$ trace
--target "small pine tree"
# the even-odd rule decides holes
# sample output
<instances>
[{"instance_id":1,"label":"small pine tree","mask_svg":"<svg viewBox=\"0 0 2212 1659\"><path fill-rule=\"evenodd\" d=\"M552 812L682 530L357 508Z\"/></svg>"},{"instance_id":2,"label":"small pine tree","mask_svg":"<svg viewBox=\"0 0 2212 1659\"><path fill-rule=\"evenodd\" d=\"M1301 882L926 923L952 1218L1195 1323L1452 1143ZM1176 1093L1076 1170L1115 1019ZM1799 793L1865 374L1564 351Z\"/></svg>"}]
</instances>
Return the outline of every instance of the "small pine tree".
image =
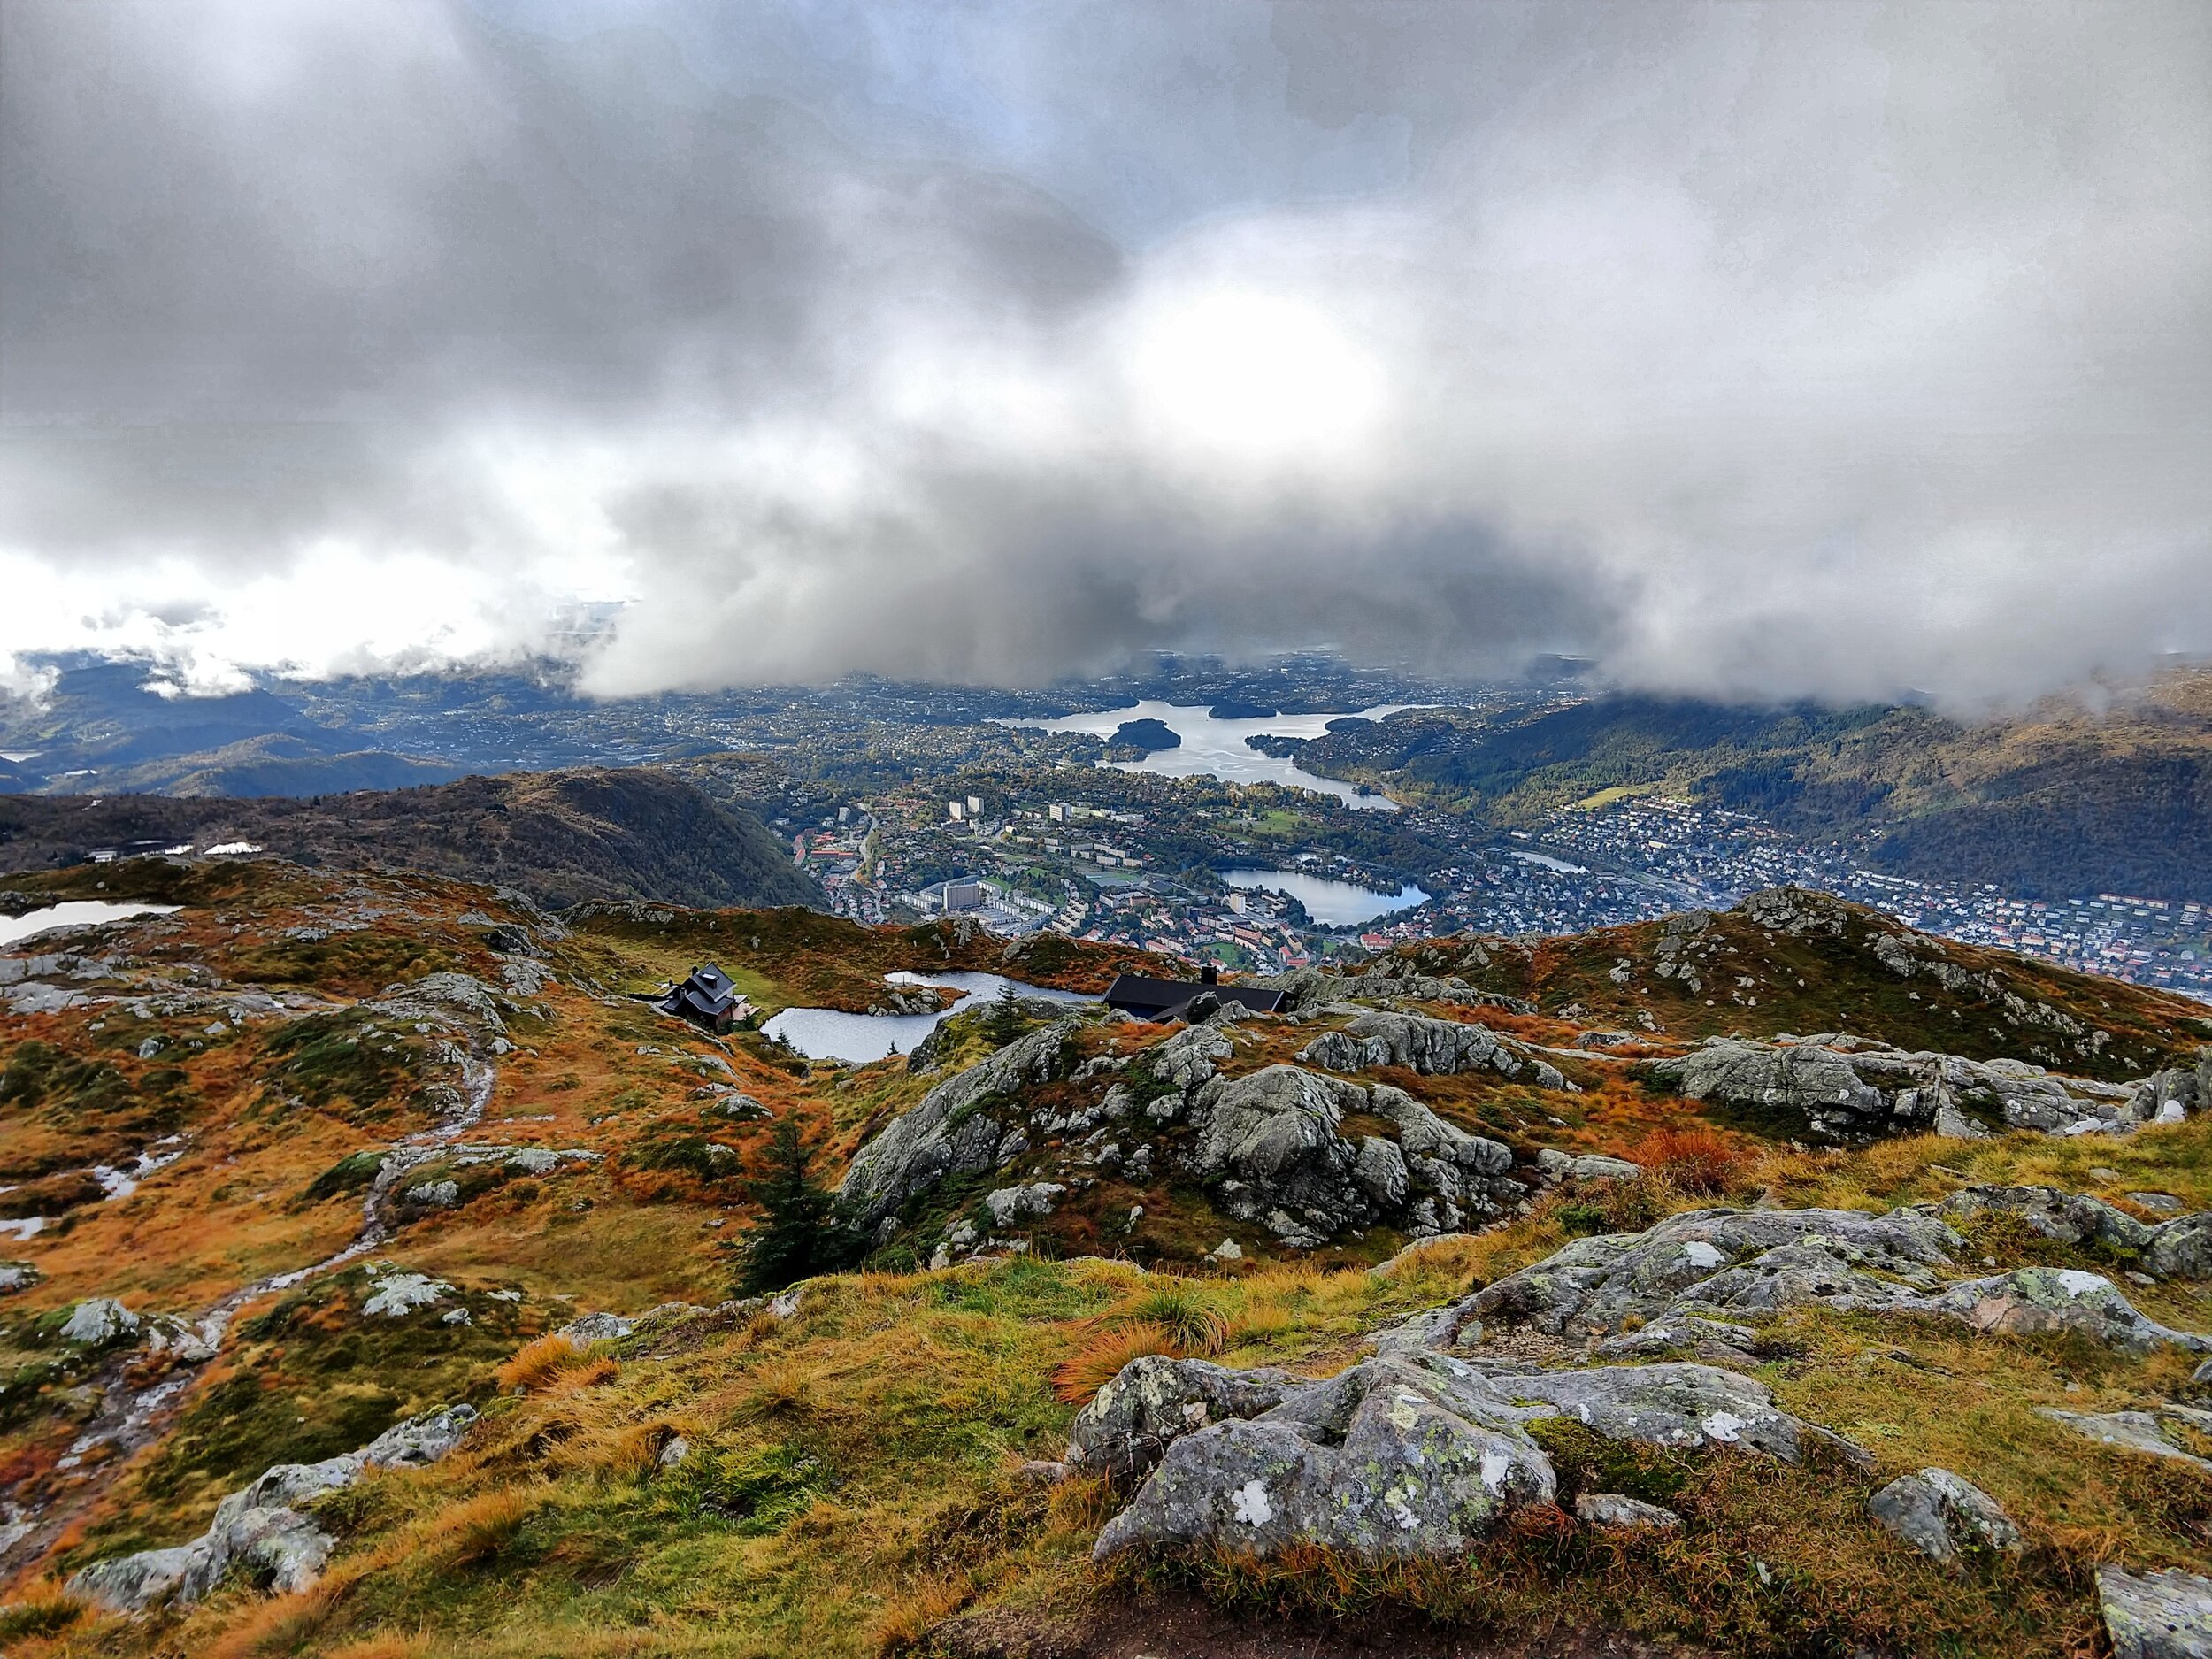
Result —
<instances>
[{"instance_id":1,"label":"small pine tree","mask_svg":"<svg viewBox=\"0 0 2212 1659\"><path fill-rule=\"evenodd\" d=\"M989 1017L988 1033L991 1041L997 1046L1003 1047L1019 1035L1022 1018L1018 994L1010 981L1002 981Z\"/></svg>"},{"instance_id":2,"label":"small pine tree","mask_svg":"<svg viewBox=\"0 0 2212 1659\"><path fill-rule=\"evenodd\" d=\"M812 1155L792 1118L777 1119L765 1153L765 1168L749 1185L749 1195L761 1207L761 1215L743 1233L739 1288L741 1295L776 1292L803 1279L849 1266L857 1257L856 1238L838 1211L835 1198L812 1176Z\"/></svg>"}]
</instances>

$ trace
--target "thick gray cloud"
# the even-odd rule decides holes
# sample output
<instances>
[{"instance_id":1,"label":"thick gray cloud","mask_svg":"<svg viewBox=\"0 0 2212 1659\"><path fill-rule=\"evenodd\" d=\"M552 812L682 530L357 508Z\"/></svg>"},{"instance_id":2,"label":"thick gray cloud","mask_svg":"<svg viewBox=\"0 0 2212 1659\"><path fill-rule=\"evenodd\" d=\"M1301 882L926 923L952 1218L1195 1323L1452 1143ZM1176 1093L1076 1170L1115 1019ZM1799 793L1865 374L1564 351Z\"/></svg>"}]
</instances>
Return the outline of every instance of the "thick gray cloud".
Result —
<instances>
[{"instance_id":1,"label":"thick gray cloud","mask_svg":"<svg viewBox=\"0 0 2212 1659\"><path fill-rule=\"evenodd\" d=\"M209 684L236 663L334 666L530 649L570 597L631 601L586 672L608 692L875 671L1034 681L1157 646L1254 651L1324 641L1367 657L1479 674L1548 650L1594 650L1624 683L1743 694L2016 697L2212 642L2212 16L2199 5L857 5L657 0L9 0L0 13L0 653L89 643L154 651Z\"/></svg>"}]
</instances>

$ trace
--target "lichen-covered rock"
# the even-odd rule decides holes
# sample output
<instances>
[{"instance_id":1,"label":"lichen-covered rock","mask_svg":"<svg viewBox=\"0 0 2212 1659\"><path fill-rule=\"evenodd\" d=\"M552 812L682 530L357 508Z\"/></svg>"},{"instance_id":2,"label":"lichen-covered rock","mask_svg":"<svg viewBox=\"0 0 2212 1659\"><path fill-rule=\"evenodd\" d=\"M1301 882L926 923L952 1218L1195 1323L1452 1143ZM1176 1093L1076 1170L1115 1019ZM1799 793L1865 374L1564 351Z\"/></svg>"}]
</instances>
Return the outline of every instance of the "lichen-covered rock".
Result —
<instances>
[{"instance_id":1,"label":"lichen-covered rock","mask_svg":"<svg viewBox=\"0 0 2212 1659\"><path fill-rule=\"evenodd\" d=\"M2168 1438L2157 1413L2133 1410L2099 1414L2076 1413L2053 1408L2038 1408L2038 1414L2060 1424L2097 1443L2182 1463L2212 1473L2212 1462L2200 1458Z\"/></svg>"},{"instance_id":2,"label":"lichen-covered rock","mask_svg":"<svg viewBox=\"0 0 2212 1659\"><path fill-rule=\"evenodd\" d=\"M1438 1019L1417 1015L1375 1010L1359 1013L1341 1029L1322 1033L1298 1054L1300 1062L1341 1072L1355 1072L1383 1066L1396 1066L1427 1075L1446 1075L1485 1070L1547 1088L1563 1089L1566 1081L1556 1067L1528 1052L1525 1047L1479 1024Z\"/></svg>"},{"instance_id":3,"label":"lichen-covered rock","mask_svg":"<svg viewBox=\"0 0 2212 1659\"><path fill-rule=\"evenodd\" d=\"M75 1304L58 1332L61 1340L81 1348L100 1348L136 1335L142 1325L139 1316L114 1298L91 1298Z\"/></svg>"},{"instance_id":4,"label":"lichen-covered rock","mask_svg":"<svg viewBox=\"0 0 2212 1659\"><path fill-rule=\"evenodd\" d=\"M1173 1440L1223 1420L1254 1417L1276 1407L1299 1382L1286 1373L1272 1370L1234 1371L1202 1360L1149 1355L1131 1362L1079 1412L1071 1426L1067 1463L1085 1471L1126 1479L1149 1472Z\"/></svg>"},{"instance_id":5,"label":"lichen-covered rock","mask_svg":"<svg viewBox=\"0 0 2212 1659\"><path fill-rule=\"evenodd\" d=\"M2135 1087L2050 1075L2039 1067L2008 1059L1979 1062L1942 1053L1907 1052L1869 1041L1829 1036L1763 1042L1714 1037L1687 1055L1651 1063L1651 1075L1689 1098L1802 1118L1805 1133L1822 1139L1852 1141L1890 1133L1920 1133L1947 1121L1956 1133L1978 1117L2014 1128L2075 1133L2085 1127L2125 1131L2143 1120L2131 1115Z\"/></svg>"},{"instance_id":6,"label":"lichen-covered rock","mask_svg":"<svg viewBox=\"0 0 2212 1659\"><path fill-rule=\"evenodd\" d=\"M1795 1462L1823 1432L1781 1413L1756 1380L1700 1365L1676 1364L1488 1375L1446 1354L1401 1347L1323 1382L1286 1386L1279 1402L1255 1416L1223 1421L1175 1436L1127 1508L1102 1532L1094 1552L1101 1559L1132 1546L1203 1543L1257 1555L1309 1543L1369 1560L1459 1553L1517 1506L1552 1499L1555 1472L1525 1425L1546 1418L1571 1418L1602 1437L1684 1450L1735 1447Z\"/></svg>"},{"instance_id":7,"label":"lichen-covered rock","mask_svg":"<svg viewBox=\"0 0 2212 1659\"><path fill-rule=\"evenodd\" d=\"M1700 1210L1671 1217L1646 1233L1585 1238L1456 1303L1438 1334L1448 1347L1480 1322L1530 1325L1549 1335L1609 1337L1701 1320L1730 1322L1809 1302L1852 1311L1953 1319L1977 1331L2013 1335L2069 1332L2122 1350L2140 1353L2162 1345L2212 1352L2212 1338L2175 1331L2145 1317L2105 1276L2076 1269L2028 1268L1945 1286L1938 1275L1963 1241L1947 1224L1923 1210L1903 1209L1881 1217L1837 1210ZM1608 1351L1642 1351L1633 1343Z\"/></svg>"},{"instance_id":8,"label":"lichen-covered rock","mask_svg":"<svg viewBox=\"0 0 2212 1659\"><path fill-rule=\"evenodd\" d=\"M311 1464L276 1464L219 1502L209 1531L189 1543L93 1563L68 1580L69 1593L111 1611L138 1612L172 1601L187 1604L200 1600L233 1573L242 1572L263 1587L288 1593L306 1588L319 1575L336 1543L292 1505L353 1484L370 1468L414 1466L436 1462L454 1448L478 1416L472 1406L451 1406L396 1425L363 1448Z\"/></svg>"},{"instance_id":9,"label":"lichen-covered rock","mask_svg":"<svg viewBox=\"0 0 2212 1659\"><path fill-rule=\"evenodd\" d=\"M1965 1225L1985 1213L2016 1215L2039 1235L2064 1244L2100 1243L2114 1248L2139 1254L2151 1243L2153 1229L2099 1199L2047 1187L1976 1185L1961 1189L1935 1207L1935 1213L1954 1225Z\"/></svg>"},{"instance_id":10,"label":"lichen-covered rock","mask_svg":"<svg viewBox=\"0 0 2212 1659\"><path fill-rule=\"evenodd\" d=\"M949 1175L979 1173L1000 1167L1027 1142L1014 1121L1021 1115L1018 1107L1003 1113L989 1110L994 1100L1066 1075L1077 1023L1069 1018L1033 1031L933 1088L914 1108L894 1121L860 1148L838 1192L860 1225L867 1228L902 1210L909 1201Z\"/></svg>"},{"instance_id":11,"label":"lichen-covered rock","mask_svg":"<svg viewBox=\"0 0 2212 1659\"><path fill-rule=\"evenodd\" d=\"M35 1264L26 1262L0 1262L0 1294L11 1294L32 1287L41 1281L42 1275Z\"/></svg>"},{"instance_id":12,"label":"lichen-covered rock","mask_svg":"<svg viewBox=\"0 0 2212 1659\"><path fill-rule=\"evenodd\" d=\"M1678 1530L1683 1525L1679 1516L1671 1509L1618 1494L1585 1494L1575 1499L1575 1514L1586 1525L1602 1529L1624 1531Z\"/></svg>"},{"instance_id":13,"label":"lichen-covered rock","mask_svg":"<svg viewBox=\"0 0 2212 1659\"><path fill-rule=\"evenodd\" d=\"M1977 1331L2012 1335L2069 1332L2128 1352L2145 1353L2164 1345L2200 1352L2212 1351L2212 1338L2173 1330L2145 1317L2103 1276L2076 1269L2029 1268L1955 1286L1932 1299L1908 1298L1901 1305L1905 1311L1954 1316Z\"/></svg>"},{"instance_id":14,"label":"lichen-covered rock","mask_svg":"<svg viewBox=\"0 0 2212 1659\"><path fill-rule=\"evenodd\" d=\"M1468 1371L1408 1359L1378 1359L1300 1391L1261 1417L1222 1423L1177 1440L1127 1508L1104 1528L1093 1552L1099 1560L1139 1545L1209 1543L1262 1556L1302 1542L1369 1559L1456 1554L1524 1503L1550 1501L1556 1486L1548 1459L1515 1421L1517 1414Z\"/></svg>"},{"instance_id":15,"label":"lichen-covered rock","mask_svg":"<svg viewBox=\"0 0 2212 1659\"><path fill-rule=\"evenodd\" d=\"M1547 1259L1496 1282L1455 1305L1458 1317L1530 1324L1551 1334L1615 1334L1636 1325L1693 1317L1725 1319L1730 1313L1763 1313L1808 1302L1884 1302L1937 1286L1932 1269L1948 1263L1959 1237L1941 1221L1905 1210L1884 1217L1841 1210L1743 1210L1714 1209L1672 1216L1644 1233L1603 1235L1576 1240Z\"/></svg>"},{"instance_id":16,"label":"lichen-covered rock","mask_svg":"<svg viewBox=\"0 0 2212 1659\"><path fill-rule=\"evenodd\" d=\"M1513 1164L1509 1148L1454 1126L1403 1091L1381 1084L1370 1088L1319 1072L1279 1064L1233 1079L1217 1077L1197 1090L1187 1110L1195 1135L1184 1162L1230 1214L1263 1225L1294 1248L1314 1248L1347 1228L1390 1218L1415 1236L1458 1230L1469 1215L1489 1215L1526 1190L1507 1177ZM1356 1144L1343 1135L1340 1125L1351 1111L1386 1118L1396 1134L1394 1143L1371 1135Z\"/></svg>"},{"instance_id":17,"label":"lichen-covered rock","mask_svg":"<svg viewBox=\"0 0 2212 1659\"><path fill-rule=\"evenodd\" d=\"M2143 1256L2146 1270L2159 1277L2193 1279L2212 1279L2212 1213L2178 1217L2153 1227Z\"/></svg>"},{"instance_id":18,"label":"lichen-covered rock","mask_svg":"<svg viewBox=\"0 0 2212 1659\"><path fill-rule=\"evenodd\" d=\"M1064 1184L1050 1182L1039 1182L992 1191L982 1200L995 1225L1002 1228L1019 1219L1041 1217L1052 1212L1054 1200L1067 1190Z\"/></svg>"},{"instance_id":19,"label":"lichen-covered rock","mask_svg":"<svg viewBox=\"0 0 2212 1659\"><path fill-rule=\"evenodd\" d=\"M1738 1373L1695 1363L1664 1363L1491 1377L1488 1386L1525 1409L1525 1417L1556 1416L1572 1419L1607 1439L1683 1450L1721 1445L1741 1445L1794 1464L1803 1455L1802 1425L1772 1405L1772 1395L1763 1384Z\"/></svg>"},{"instance_id":20,"label":"lichen-covered rock","mask_svg":"<svg viewBox=\"0 0 2212 1659\"><path fill-rule=\"evenodd\" d=\"M1134 1070L1155 1094L1156 1104L1171 1100L1172 1104L1152 1114L1156 1118L1171 1115L1189 1095L1216 1075L1217 1063L1229 1057L1233 1051L1232 1042L1217 1027L1201 1023L1191 1025L1143 1052Z\"/></svg>"},{"instance_id":21,"label":"lichen-covered rock","mask_svg":"<svg viewBox=\"0 0 2212 1659\"><path fill-rule=\"evenodd\" d=\"M1952 1562L1965 1549L2016 1553L2022 1547L2020 1532L1994 1500L1950 1471L1932 1467L1898 1479L1875 1494L1869 1502L1870 1516L1898 1539L1939 1563Z\"/></svg>"},{"instance_id":22,"label":"lichen-covered rock","mask_svg":"<svg viewBox=\"0 0 2212 1659\"><path fill-rule=\"evenodd\" d=\"M2116 1659L2212 1659L2212 1580L2176 1570L2135 1575L2109 1563L2096 1570L2100 1604Z\"/></svg>"},{"instance_id":23,"label":"lichen-covered rock","mask_svg":"<svg viewBox=\"0 0 2212 1659\"><path fill-rule=\"evenodd\" d=\"M377 1263L368 1268L369 1292L363 1307L364 1315L403 1317L419 1309L431 1306L453 1289L451 1285L424 1274L402 1271L390 1263Z\"/></svg>"}]
</instances>

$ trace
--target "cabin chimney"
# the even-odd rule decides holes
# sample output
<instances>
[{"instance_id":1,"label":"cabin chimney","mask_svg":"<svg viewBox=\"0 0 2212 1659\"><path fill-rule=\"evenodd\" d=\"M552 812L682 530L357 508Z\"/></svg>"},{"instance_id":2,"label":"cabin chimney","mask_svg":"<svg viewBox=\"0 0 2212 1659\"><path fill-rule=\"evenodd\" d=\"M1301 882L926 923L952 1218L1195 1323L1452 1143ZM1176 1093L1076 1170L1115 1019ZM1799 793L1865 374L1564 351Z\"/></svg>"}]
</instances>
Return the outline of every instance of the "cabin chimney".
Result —
<instances>
[{"instance_id":1,"label":"cabin chimney","mask_svg":"<svg viewBox=\"0 0 2212 1659\"><path fill-rule=\"evenodd\" d=\"M1200 983L1209 986L1217 986L1219 982L1219 975L1217 967L1210 962L1202 965L1200 974Z\"/></svg>"}]
</instances>

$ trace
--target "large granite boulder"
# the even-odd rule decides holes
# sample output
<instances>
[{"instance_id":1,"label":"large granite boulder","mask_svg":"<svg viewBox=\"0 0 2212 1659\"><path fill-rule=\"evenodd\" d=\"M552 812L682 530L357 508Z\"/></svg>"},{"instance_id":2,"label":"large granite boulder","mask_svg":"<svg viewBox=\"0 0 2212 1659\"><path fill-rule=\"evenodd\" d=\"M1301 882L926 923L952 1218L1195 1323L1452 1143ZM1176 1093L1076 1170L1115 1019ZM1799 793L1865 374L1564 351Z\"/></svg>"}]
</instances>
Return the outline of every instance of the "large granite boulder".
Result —
<instances>
[{"instance_id":1,"label":"large granite boulder","mask_svg":"<svg viewBox=\"0 0 2212 1659\"><path fill-rule=\"evenodd\" d=\"M892 1122L862 1148L837 1190L860 1224L869 1226L895 1215L913 1198L949 1175L981 1173L1003 1166L1029 1144L1019 1121L1027 1115L1017 1097L1024 1087L1057 1079L1068 1071L1076 1022L1068 1018L1033 1032L935 1087L911 1110Z\"/></svg>"},{"instance_id":2,"label":"large granite boulder","mask_svg":"<svg viewBox=\"0 0 2212 1659\"><path fill-rule=\"evenodd\" d=\"M1378 1359L1301 1390L1256 1419L1225 1421L1176 1440L1126 1509L1104 1528L1093 1552L1101 1560L1135 1546L1208 1543L1260 1556L1306 1543L1369 1559L1457 1554L1522 1504L1551 1501L1556 1486L1550 1462L1517 1424L1518 1414L1469 1371L1410 1359Z\"/></svg>"},{"instance_id":3,"label":"large granite boulder","mask_svg":"<svg viewBox=\"0 0 2212 1659\"><path fill-rule=\"evenodd\" d=\"M1300 1062L1340 1072L1355 1072L1383 1066L1400 1067L1428 1076L1485 1071L1553 1089L1564 1088L1566 1081L1556 1067L1530 1053L1525 1046L1475 1023L1446 1020L1392 1011L1362 1011L1340 1029L1322 1033L1298 1054Z\"/></svg>"},{"instance_id":4,"label":"large granite boulder","mask_svg":"<svg viewBox=\"0 0 2212 1659\"><path fill-rule=\"evenodd\" d=\"M1459 1554L1522 1504L1551 1502L1557 1486L1552 1463L1525 1426L1544 1418L1566 1418L1604 1438L1685 1451L1733 1448L1795 1462L1823 1432L1778 1410L1763 1384L1732 1372L1695 1364L1602 1367L1574 1371L1487 1374L1447 1355L1409 1348L1384 1353L1322 1383L1270 1382L1252 1403L1279 1389L1279 1402L1247 1417L1233 1417L1175 1435L1127 1507L1102 1532L1094 1554L1102 1559L1134 1546L1204 1544L1263 1556L1298 1544L1319 1546L1366 1560ZM1210 1402L1235 1403L1213 1378Z\"/></svg>"},{"instance_id":5,"label":"large granite boulder","mask_svg":"<svg viewBox=\"0 0 2212 1659\"><path fill-rule=\"evenodd\" d=\"M1079 1412L1071 1426L1067 1463L1084 1471L1125 1479L1149 1473L1172 1441L1225 1419L1255 1417L1281 1403L1299 1380L1275 1370L1233 1371L1203 1360L1161 1356L1148 1356L1131 1362Z\"/></svg>"},{"instance_id":6,"label":"large granite boulder","mask_svg":"<svg viewBox=\"0 0 2212 1659\"><path fill-rule=\"evenodd\" d=\"M1649 1064L1652 1078L1690 1098L1799 1118L1809 1136L1833 1141L1861 1141L1883 1133L1933 1132L1960 1136L1985 1133L1985 1124L2062 1134L2094 1129L2124 1132L2139 1125L2138 1087L2052 1075L2039 1067L2008 1059L1978 1062L1953 1055L1899 1050L1868 1040L1828 1036L1761 1042L1735 1038L1712 1038L1689 1054Z\"/></svg>"}]
</instances>

